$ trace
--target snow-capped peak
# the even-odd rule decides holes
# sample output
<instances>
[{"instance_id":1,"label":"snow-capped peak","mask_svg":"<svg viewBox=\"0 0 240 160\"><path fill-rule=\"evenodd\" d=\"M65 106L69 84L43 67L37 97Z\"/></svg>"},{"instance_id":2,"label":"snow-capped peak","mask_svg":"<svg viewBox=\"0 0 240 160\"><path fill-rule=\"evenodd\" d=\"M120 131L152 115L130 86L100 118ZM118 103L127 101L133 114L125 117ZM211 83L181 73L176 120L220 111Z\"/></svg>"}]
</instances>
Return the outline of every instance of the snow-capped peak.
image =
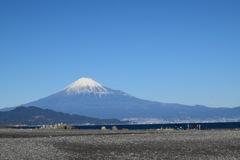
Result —
<instances>
[{"instance_id":1,"label":"snow-capped peak","mask_svg":"<svg viewBox=\"0 0 240 160\"><path fill-rule=\"evenodd\" d=\"M65 87L65 92L66 90L67 94L73 95L71 94L91 94L89 93L103 95L110 94L110 92L99 83L89 78L80 78L80 79L76 81L71 84L66 88Z\"/></svg>"},{"instance_id":2,"label":"snow-capped peak","mask_svg":"<svg viewBox=\"0 0 240 160\"><path fill-rule=\"evenodd\" d=\"M101 87L102 85L95 81L89 78L80 78L80 79L76 81L69 85L71 86L68 87L72 88L85 87Z\"/></svg>"}]
</instances>

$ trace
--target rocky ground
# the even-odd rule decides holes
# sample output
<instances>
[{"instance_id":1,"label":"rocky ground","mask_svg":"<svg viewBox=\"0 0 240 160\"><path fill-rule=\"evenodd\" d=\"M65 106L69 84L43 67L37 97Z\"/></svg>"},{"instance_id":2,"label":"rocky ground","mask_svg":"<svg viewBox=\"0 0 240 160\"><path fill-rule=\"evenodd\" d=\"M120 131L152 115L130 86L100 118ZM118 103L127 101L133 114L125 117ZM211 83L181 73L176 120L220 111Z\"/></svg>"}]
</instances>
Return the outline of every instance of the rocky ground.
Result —
<instances>
[{"instance_id":1,"label":"rocky ground","mask_svg":"<svg viewBox=\"0 0 240 160\"><path fill-rule=\"evenodd\" d=\"M37 129L33 130L9 129L0 129L0 159L3 160L53 160L91 159L96 160L118 159L149 160L171 159L182 160L204 160L208 159L217 160L236 160L240 159L240 130L202 130L178 131L174 130L128 131L121 131L81 130L41 130Z\"/></svg>"}]
</instances>

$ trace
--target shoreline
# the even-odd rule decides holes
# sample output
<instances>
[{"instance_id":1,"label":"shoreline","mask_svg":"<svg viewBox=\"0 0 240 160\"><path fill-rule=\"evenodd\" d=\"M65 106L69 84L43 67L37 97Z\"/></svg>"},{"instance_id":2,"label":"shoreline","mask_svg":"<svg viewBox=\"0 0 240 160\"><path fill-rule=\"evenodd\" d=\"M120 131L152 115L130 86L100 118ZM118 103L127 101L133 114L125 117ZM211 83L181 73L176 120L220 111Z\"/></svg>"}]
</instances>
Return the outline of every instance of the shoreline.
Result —
<instances>
[{"instance_id":1,"label":"shoreline","mask_svg":"<svg viewBox=\"0 0 240 160\"><path fill-rule=\"evenodd\" d=\"M153 124L106 124L86 125L76 125L60 123L56 124L48 125L0 125L0 129L3 128L8 128L25 129L29 129L48 128L56 128L63 127L63 125L67 126L68 127L74 127L75 129L86 130L101 130L102 127L105 127L107 129L112 129L112 127L116 127L117 129L124 130L140 130L159 129L178 129L182 130L195 129L203 130L220 129L240 129L240 122L215 122L205 123L207 122L201 123L183 123L177 122L179 123L173 123Z\"/></svg>"},{"instance_id":2,"label":"shoreline","mask_svg":"<svg viewBox=\"0 0 240 160\"><path fill-rule=\"evenodd\" d=\"M144 159L176 159L180 160L205 159L228 160L238 159L240 156L240 130L175 130L103 130L59 130L27 129L18 129L0 128L0 159L6 159L10 160L17 159L21 160L28 159L49 159L53 160L56 159L61 160L84 159Z\"/></svg>"}]
</instances>

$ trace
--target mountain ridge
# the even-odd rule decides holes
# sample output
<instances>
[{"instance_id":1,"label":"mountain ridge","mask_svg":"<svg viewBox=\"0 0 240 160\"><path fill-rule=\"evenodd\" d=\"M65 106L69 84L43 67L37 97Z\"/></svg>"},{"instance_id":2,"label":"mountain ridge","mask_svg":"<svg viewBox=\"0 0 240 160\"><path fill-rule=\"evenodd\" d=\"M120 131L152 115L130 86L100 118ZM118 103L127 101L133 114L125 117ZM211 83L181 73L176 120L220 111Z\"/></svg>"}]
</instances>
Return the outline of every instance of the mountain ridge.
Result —
<instances>
[{"instance_id":1,"label":"mountain ridge","mask_svg":"<svg viewBox=\"0 0 240 160\"><path fill-rule=\"evenodd\" d=\"M35 125L52 124L63 123L80 125L81 124L120 124L124 123L116 119L101 119L90 117L78 115L71 115L67 113L58 112L48 109L44 109L33 106L27 107L21 106L9 111L0 111L0 125ZM128 122L123 122L126 123Z\"/></svg>"},{"instance_id":2,"label":"mountain ridge","mask_svg":"<svg viewBox=\"0 0 240 160\"><path fill-rule=\"evenodd\" d=\"M71 84L67 87L61 91L46 97L23 105L26 106L36 106L41 108L45 108L72 114L79 114L92 117L101 118L132 119L130 118L153 118L165 120L170 121L184 121L188 120L192 121L201 120L199 121L214 120L219 121L220 119L224 121L227 119L240 119L240 108L212 108L200 105L193 106L173 103L164 103L137 98L119 90L115 90L104 86L97 82L89 78L84 78L76 81ZM72 93L69 93L67 89L72 86Z\"/></svg>"}]
</instances>

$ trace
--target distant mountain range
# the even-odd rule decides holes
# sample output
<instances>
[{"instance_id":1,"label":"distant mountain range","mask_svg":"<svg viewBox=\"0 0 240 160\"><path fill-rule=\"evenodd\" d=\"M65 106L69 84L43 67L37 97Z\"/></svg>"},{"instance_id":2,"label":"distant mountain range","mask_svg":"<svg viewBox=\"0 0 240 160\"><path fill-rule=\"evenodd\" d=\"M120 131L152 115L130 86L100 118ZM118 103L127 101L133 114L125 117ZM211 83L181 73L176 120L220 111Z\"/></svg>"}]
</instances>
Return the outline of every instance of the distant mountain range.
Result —
<instances>
[{"instance_id":1,"label":"distant mountain range","mask_svg":"<svg viewBox=\"0 0 240 160\"><path fill-rule=\"evenodd\" d=\"M211 108L199 105L193 106L184 105L180 104L168 103L163 103L140 99L123 92L119 90L115 90L104 86L93 80L89 78L82 78L67 86L66 88L59 92L44 98L23 105L26 106L36 106L42 108L49 109L66 113L83 115L92 117L101 118L134 119L155 119L161 121L173 122L180 121L236 121L240 120L240 107L232 108Z\"/></svg>"},{"instance_id":2,"label":"distant mountain range","mask_svg":"<svg viewBox=\"0 0 240 160\"><path fill-rule=\"evenodd\" d=\"M51 110L47 109L43 109L36 107L18 107L10 111L4 111L0 112L0 125L36 125L49 124L53 124L62 123L79 125L82 124L118 124L127 123L114 119L100 119L83 116L77 115L71 115L66 113L58 112Z\"/></svg>"}]
</instances>

